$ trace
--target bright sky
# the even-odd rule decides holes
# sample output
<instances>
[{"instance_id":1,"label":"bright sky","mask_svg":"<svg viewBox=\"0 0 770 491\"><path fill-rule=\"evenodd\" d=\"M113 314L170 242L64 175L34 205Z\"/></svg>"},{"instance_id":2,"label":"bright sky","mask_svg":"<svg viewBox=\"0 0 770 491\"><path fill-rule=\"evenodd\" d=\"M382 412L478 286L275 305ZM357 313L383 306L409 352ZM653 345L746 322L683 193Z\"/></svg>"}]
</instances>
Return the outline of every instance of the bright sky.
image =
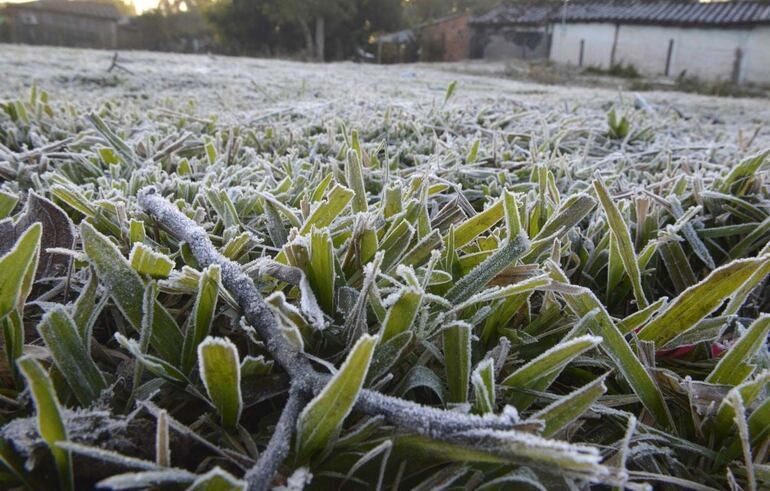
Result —
<instances>
[{"instance_id":1,"label":"bright sky","mask_svg":"<svg viewBox=\"0 0 770 491\"><path fill-rule=\"evenodd\" d=\"M158 3L158 0L133 0L132 2L136 9L137 13L141 13L147 10L157 7ZM0 4L3 3L19 3L31 1L32 0L0 0Z\"/></svg>"},{"instance_id":2,"label":"bright sky","mask_svg":"<svg viewBox=\"0 0 770 491\"><path fill-rule=\"evenodd\" d=\"M155 0L132 0L138 14L151 9L157 7L159 1Z\"/></svg>"}]
</instances>

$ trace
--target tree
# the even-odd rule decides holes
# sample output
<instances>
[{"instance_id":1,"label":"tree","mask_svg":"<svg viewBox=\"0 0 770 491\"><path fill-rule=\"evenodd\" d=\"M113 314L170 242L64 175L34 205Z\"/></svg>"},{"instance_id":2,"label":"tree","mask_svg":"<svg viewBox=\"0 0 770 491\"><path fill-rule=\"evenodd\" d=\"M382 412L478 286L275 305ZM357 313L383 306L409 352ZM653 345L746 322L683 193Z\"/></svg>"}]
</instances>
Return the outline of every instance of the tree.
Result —
<instances>
[{"instance_id":1,"label":"tree","mask_svg":"<svg viewBox=\"0 0 770 491\"><path fill-rule=\"evenodd\" d=\"M302 50L301 35L297 26L286 22L274 22L264 14L264 1L256 0L219 0L208 7L203 13L215 32L218 44L227 52L234 54L259 55L274 56L283 53Z\"/></svg>"},{"instance_id":2,"label":"tree","mask_svg":"<svg viewBox=\"0 0 770 491\"><path fill-rule=\"evenodd\" d=\"M325 60L325 46L327 22L339 23L352 18L355 14L357 2L353 0L276 0L263 2L263 13L274 22L286 22L296 24L300 29L304 37L307 54L315 57L316 61L321 62Z\"/></svg>"}]
</instances>

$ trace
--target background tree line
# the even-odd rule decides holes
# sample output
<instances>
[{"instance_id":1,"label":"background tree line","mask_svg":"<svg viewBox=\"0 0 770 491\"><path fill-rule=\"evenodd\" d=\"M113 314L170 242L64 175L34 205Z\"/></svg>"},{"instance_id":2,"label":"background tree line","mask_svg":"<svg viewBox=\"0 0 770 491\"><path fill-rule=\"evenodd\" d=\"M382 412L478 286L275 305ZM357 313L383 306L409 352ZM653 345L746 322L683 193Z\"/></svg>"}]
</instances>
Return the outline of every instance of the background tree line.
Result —
<instances>
[{"instance_id":1,"label":"background tree line","mask_svg":"<svg viewBox=\"0 0 770 491\"><path fill-rule=\"evenodd\" d=\"M284 55L304 53L305 57L319 61L347 59L354 55L357 48L365 49L377 34L411 27L436 18L466 11L483 11L493 7L500 0L216 0L201 9L214 31L219 45L227 52L235 54Z\"/></svg>"}]
</instances>

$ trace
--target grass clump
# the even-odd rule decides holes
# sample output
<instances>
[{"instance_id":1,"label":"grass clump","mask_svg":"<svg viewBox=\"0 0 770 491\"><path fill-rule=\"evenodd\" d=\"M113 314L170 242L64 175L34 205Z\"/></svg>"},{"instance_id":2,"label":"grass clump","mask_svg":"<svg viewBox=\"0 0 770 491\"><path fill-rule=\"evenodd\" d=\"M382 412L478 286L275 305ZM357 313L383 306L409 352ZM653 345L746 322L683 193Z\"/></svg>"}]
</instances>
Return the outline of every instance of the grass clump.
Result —
<instances>
[{"instance_id":1,"label":"grass clump","mask_svg":"<svg viewBox=\"0 0 770 491\"><path fill-rule=\"evenodd\" d=\"M674 117L622 106L586 119L538 114L538 124L524 127L506 112L465 106L461 88L453 83L436 102L303 119L288 113L247 125L224 125L183 112L148 113L140 105L109 103L94 107L55 100L36 88L29 97L4 102L0 120L0 318L4 346L0 375L0 479L11 487L60 488L266 489L276 484L297 488L501 488L522 484L549 489L598 486L721 489L734 485L753 490L769 486L770 366L766 342L770 323L770 191L766 178L768 153L670 145Z\"/></svg>"}]
</instances>

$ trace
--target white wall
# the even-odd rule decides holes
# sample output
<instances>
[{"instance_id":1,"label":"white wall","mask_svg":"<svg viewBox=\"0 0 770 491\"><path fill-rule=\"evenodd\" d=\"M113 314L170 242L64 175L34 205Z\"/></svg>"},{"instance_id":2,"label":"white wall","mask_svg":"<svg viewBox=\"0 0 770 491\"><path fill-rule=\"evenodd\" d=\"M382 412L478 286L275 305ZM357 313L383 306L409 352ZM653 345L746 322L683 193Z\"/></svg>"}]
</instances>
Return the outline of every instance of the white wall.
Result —
<instances>
[{"instance_id":1,"label":"white wall","mask_svg":"<svg viewBox=\"0 0 770 491\"><path fill-rule=\"evenodd\" d=\"M744 57L744 76L746 81L770 84L770 26L761 26L753 30L746 48L746 53Z\"/></svg>"},{"instance_id":2,"label":"white wall","mask_svg":"<svg viewBox=\"0 0 770 491\"><path fill-rule=\"evenodd\" d=\"M615 32L615 25L606 23L587 23L583 24L554 24L552 31L553 38L550 58L557 62L575 65L579 65L580 51L580 41L584 40L584 47L583 66L594 66L608 68Z\"/></svg>"},{"instance_id":3,"label":"white wall","mask_svg":"<svg viewBox=\"0 0 770 491\"><path fill-rule=\"evenodd\" d=\"M619 32L616 61L631 63L643 73L651 75L664 75L669 42L673 40L673 47L670 71L669 75L675 77L685 71L689 75L694 75L707 80L731 80L736 56L736 49L740 48L744 51L751 33L750 29L683 28L679 27L623 25Z\"/></svg>"},{"instance_id":4,"label":"white wall","mask_svg":"<svg viewBox=\"0 0 770 491\"><path fill-rule=\"evenodd\" d=\"M726 29L631 25L621 25L618 31L614 63L631 63L642 73L649 76L664 76L669 43L673 39L673 48L669 76L675 77L684 71L689 75L694 75L706 80L731 80L736 56L736 50L740 48L743 52L740 73L741 81L770 83L770 26ZM583 66L598 66L606 68L610 65L612 45L615 34L615 25L594 23L574 24L555 24L551 59L557 62L577 65L579 57L580 41L584 39L585 45Z\"/></svg>"}]
</instances>

